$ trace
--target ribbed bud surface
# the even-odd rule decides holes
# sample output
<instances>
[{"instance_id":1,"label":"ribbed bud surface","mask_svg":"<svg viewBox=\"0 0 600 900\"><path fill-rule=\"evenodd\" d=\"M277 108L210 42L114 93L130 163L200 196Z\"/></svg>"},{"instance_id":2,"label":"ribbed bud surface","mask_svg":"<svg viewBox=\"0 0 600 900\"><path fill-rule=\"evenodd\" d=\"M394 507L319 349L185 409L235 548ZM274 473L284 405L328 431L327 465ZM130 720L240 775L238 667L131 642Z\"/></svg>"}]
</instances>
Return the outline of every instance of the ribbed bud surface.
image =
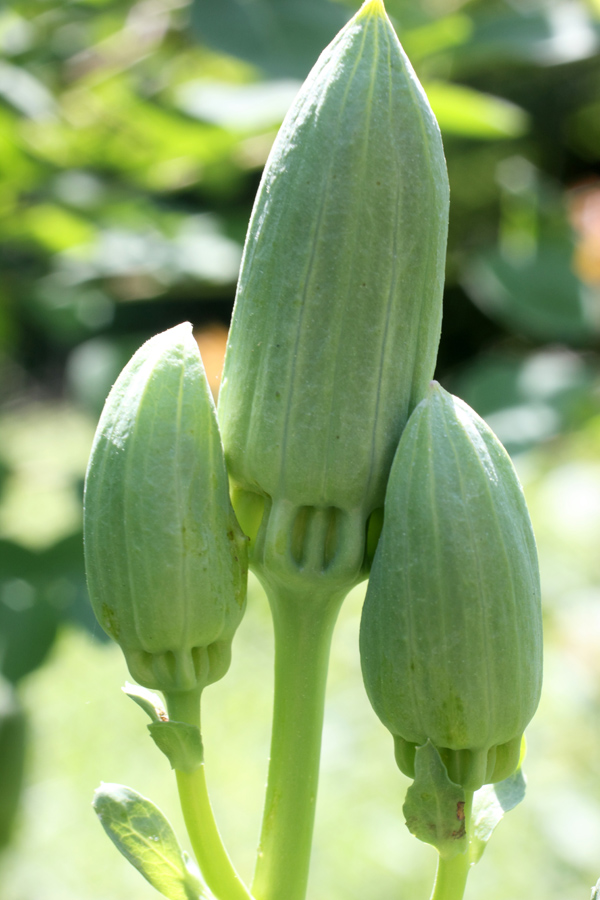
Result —
<instances>
[{"instance_id":1,"label":"ribbed bud surface","mask_svg":"<svg viewBox=\"0 0 600 900\"><path fill-rule=\"evenodd\" d=\"M331 534L350 511L357 554L364 553L365 518L383 502L386 481L399 436L412 408L421 400L434 369L440 329L448 208L448 186L441 138L433 113L380 2L371 1L353 18L321 56L287 115L266 167L249 228L226 360L219 412L229 472L235 488L272 500L280 518L298 523L321 513L329 522L323 532Z\"/></svg>"},{"instance_id":2,"label":"ribbed bud surface","mask_svg":"<svg viewBox=\"0 0 600 900\"><path fill-rule=\"evenodd\" d=\"M132 676L144 686L165 691L189 690L221 678L229 666L231 640L244 612L247 572L246 543L229 502L228 483L214 407L191 326L186 323L157 336L142 346L119 377L108 398L97 431L88 469L85 496L85 550L89 591L96 616L107 633L122 646Z\"/></svg>"},{"instance_id":3,"label":"ribbed bud surface","mask_svg":"<svg viewBox=\"0 0 600 900\"><path fill-rule=\"evenodd\" d=\"M430 740L439 750L453 780L471 789L507 776L516 767L522 733L537 708L541 689L542 651L540 592L536 547L523 493L510 459L487 425L468 406L433 382L427 398L415 410L400 441L387 490L383 530L373 564L361 625L361 660L366 689L376 713L395 737L397 762L410 775L415 746Z\"/></svg>"}]
</instances>

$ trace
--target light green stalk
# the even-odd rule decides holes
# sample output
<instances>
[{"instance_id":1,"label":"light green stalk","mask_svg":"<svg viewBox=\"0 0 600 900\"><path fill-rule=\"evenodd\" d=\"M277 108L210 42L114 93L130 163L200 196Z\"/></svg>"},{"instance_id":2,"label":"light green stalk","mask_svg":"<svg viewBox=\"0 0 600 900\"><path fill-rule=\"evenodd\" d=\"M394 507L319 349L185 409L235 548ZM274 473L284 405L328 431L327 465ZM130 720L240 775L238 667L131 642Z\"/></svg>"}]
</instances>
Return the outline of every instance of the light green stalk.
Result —
<instances>
[{"instance_id":1,"label":"light green stalk","mask_svg":"<svg viewBox=\"0 0 600 900\"><path fill-rule=\"evenodd\" d=\"M462 900L472 862L470 853L468 848L464 853L459 854L450 859L439 856L435 882L431 900ZM470 836L472 807L473 801L473 791L465 791L465 826L468 837Z\"/></svg>"},{"instance_id":2,"label":"light green stalk","mask_svg":"<svg viewBox=\"0 0 600 900\"><path fill-rule=\"evenodd\" d=\"M176 777L183 816L194 853L206 884L218 900L252 900L250 893L237 873L223 844L213 813L207 789L204 763L193 772L176 771ZM200 691L170 693L166 698L170 720L183 722L200 728Z\"/></svg>"},{"instance_id":3,"label":"light green stalk","mask_svg":"<svg viewBox=\"0 0 600 900\"><path fill-rule=\"evenodd\" d=\"M303 900L307 885L318 781L320 752L329 651L333 630L341 604L349 589L360 577L364 536L356 524L356 516L336 516L327 511L310 510L299 516L292 506L284 503L266 513L254 547L254 567L266 588L273 616L275 640L275 694L271 754L266 801L253 890L258 900Z\"/></svg>"},{"instance_id":4,"label":"light green stalk","mask_svg":"<svg viewBox=\"0 0 600 900\"><path fill-rule=\"evenodd\" d=\"M275 689L271 753L263 823L252 893L258 898L286 898L290 900L303 897L306 893L318 783L325 692L331 636L343 597L339 595L327 605L307 616L306 609L310 607L310 597L272 597L275 638Z\"/></svg>"}]
</instances>

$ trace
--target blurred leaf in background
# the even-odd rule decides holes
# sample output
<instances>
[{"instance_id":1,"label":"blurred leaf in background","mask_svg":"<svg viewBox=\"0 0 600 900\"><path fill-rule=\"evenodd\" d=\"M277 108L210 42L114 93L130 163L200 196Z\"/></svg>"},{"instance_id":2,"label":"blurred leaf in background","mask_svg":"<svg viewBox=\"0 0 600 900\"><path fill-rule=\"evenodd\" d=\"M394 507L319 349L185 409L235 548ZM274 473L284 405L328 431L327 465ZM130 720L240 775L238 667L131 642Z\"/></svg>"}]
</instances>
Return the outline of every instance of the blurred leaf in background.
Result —
<instances>
[{"instance_id":1,"label":"blurred leaf in background","mask_svg":"<svg viewBox=\"0 0 600 900\"><path fill-rule=\"evenodd\" d=\"M194 0L192 7L192 24L200 40L229 55L246 60L270 76L293 76L303 79L323 49L335 36L349 18L350 12L331 0L304 0L303 4L294 0L222 0L217 4L202 0Z\"/></svg>"},{"instance_id":2,"label":"blurred leaf in background","mask_svg":"<svg viewBox=\"0 0 600 900\"><path fill-rule=\"evenodd\" d=\"M26 716L14 690L5 679L0 679L0 847L0 851L9 843L18 809L23 780L26 737Z\"/></svg>"}]
</instances>

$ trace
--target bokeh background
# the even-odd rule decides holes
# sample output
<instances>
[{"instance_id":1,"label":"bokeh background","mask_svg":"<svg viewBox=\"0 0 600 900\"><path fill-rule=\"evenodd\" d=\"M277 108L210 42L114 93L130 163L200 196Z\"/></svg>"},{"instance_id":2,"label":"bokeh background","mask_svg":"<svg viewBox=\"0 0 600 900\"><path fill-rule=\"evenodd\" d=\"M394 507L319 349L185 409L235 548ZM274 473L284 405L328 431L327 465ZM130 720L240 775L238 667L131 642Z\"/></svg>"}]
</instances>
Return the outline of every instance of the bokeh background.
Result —
<instances>
[{"instance_id":1,"label":"bokeh background","mask_svg":"<svg viewBox=\"0 0 600 900\"><path fill-rule=\"evenodd\" d=\"M87 604L81 549L81 497L87 454L105 395L130 354L150 335L186 319L192 322L216 394L244 234L263 165L283 115L317 55L359 5L351 0L16 0L0 8L0 841L1 900L132 900L158 896L109 844L89 805L99 780L123 782L152 798L170 816L187 848L168 765L147 738L144 716L119 690L127 675L119 651L104 640ZM429 95L443 132L451 183L452 202L444 326L437 377L488 419L515 458L531 508L541 556L547 646L545 687L540 712L529 730L528 797L499 827L468 887L467 897L585 900L600 871L600 0L388 0L388 11ZM409 836L400 811L407 782L394 767L391 741L368 707L359 673L357 636L362 590L357 588L344 606L333 650L311 897L354 900L428 896L436 854ZM272 639L265 597L252 581L248 614L235 641L232 672L206 693L205 738L208 771L221 828L242 874L249 878L259 825L268 751Z\"/></svg>"}]
</instances>

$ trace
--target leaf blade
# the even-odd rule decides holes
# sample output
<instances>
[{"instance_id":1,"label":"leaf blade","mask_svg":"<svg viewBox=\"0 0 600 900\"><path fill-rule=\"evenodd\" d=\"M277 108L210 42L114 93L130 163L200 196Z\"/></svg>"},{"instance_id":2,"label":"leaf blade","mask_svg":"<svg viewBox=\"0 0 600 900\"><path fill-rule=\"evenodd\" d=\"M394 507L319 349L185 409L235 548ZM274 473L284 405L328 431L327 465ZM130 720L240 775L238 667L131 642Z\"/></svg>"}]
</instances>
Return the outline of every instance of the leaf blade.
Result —
<instances>
[{"instance_id":1,"label":"leaf blade","mask_svg":"<svg viewBox=\"0 0 600 900\"><path fill-rule=\"evenodd\" d=\"M167 756L172 768L191 774L203 764L203 746L199 728L184 722L170 720L166 721L154 722L147 726L151 736L158 748Z\"/></svg>"},{"instance_id":2,"label":"leaf blade","mask_svg":"<svg viewBox=\"0 0 600 900\"><path fill-rule=\"evenodd\" d=\"M519 804L524 799L526 788L526 780L520 767L511 776L498 783L485 785L476 792L474 796L472 816L472 835L470 851L473 863L477 863L481 858L491 834L507 812Z\"/></svg>"},{"instance_id":3,"label":"leaf blade","mask_svg":"<svg viewBox=\"0 0 600 900\"><path fill-rule=\"evenodd\" d=\"M415 780L408 789L403 809L407 826L413 835L424 842L432 844L443 858L448 859L466 851L468 842L466 832L464 811L466 798L464 789L451 781L439 754L430 740L422 746L417 748L415 756Z\"/></svg>"},{"instance_id":4,"label":"leaf blade","mask_svg":"<svg viewBox=\"0 0 600 900\"><path fill-rule=\"evenodd\" d=\"M429 100L443 133L455 134L464 137L483 140L505 139L518 137L527 132L529 124L526 112L516 105L502 98L484 93L464 86L447 82L431 82L424 85Z\"/></svg>"},{"instance_id":5,"label":"leaf blade","mask_svg":"<svg viewBox=\"0 0 600 900\"><path fill-rule=\"evenodd\" d=\"M170 900L210 900L211 896L207 889L187 867L184 855L172 827L159 809L149 800L126 786L111 783L101 785L94 794L93 807L104 829L119 851L143 876L149 883Z\"/></svg>"}]
</instances>

